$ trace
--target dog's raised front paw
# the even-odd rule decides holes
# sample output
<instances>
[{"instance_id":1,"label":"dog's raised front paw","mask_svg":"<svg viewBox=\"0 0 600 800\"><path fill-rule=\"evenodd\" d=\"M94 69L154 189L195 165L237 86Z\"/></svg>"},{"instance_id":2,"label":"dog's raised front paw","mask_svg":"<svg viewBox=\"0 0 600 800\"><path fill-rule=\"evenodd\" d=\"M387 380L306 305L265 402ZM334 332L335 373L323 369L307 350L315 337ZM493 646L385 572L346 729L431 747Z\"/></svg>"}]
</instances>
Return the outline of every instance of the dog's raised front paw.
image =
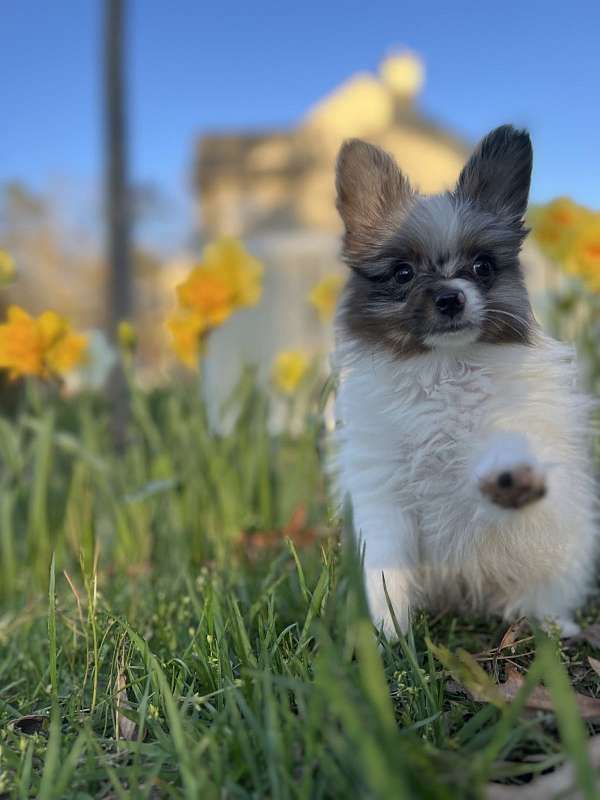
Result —
<instances>
[{"instance_id":1,"label":"dog's raised front paw","mask_svg":"<svg viewBox=\"0 0 600 800\"><path fill-rule=\"evenodd\" d=\"M546 484L545 477L539 466L524 463L507 469L501 469L482 476L479 482L479 487L482 493L495 504L503 508L512 509L519 509L544 497L546 493Z\"/></svg>"}]
</instances>

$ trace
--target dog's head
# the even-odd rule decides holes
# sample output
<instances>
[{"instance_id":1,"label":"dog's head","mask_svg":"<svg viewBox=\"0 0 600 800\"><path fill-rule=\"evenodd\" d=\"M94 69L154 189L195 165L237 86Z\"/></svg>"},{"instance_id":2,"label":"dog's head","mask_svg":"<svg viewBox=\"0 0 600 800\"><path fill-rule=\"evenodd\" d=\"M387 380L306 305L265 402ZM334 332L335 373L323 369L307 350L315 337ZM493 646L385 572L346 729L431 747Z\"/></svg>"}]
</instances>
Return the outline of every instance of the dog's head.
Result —
<instances>
[{"instance_id":1,"label":"dog's head","mask_svg":"<svg viewBox=\"0 0 600 800\"><path fill-rule=\"evenodd\" d=\"M337 161L337 206L345 226L342 254L352 273L340 311L341 323L363 341L392 348L397 354L410 354L434 348L457 348L475 341L528 343L534 322L519 260L519 251L527 232L522 221L527 205L532 165L532 148L528 133L503 125L484 138L466 164L453 192L427 197L413 191L392 157L381 149L357 139L343 144Z\"/></svg>"}]
</instances>

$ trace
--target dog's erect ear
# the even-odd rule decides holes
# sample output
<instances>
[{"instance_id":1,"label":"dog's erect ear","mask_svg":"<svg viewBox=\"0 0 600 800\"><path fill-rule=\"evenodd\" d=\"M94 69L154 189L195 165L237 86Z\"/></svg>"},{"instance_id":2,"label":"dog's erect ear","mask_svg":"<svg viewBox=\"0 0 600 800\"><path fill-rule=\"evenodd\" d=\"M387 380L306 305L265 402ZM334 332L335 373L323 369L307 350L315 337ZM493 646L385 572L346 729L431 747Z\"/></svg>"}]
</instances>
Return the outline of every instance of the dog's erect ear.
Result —
<instances>
[{"instance_id":1,"label":"dog's erect ear","mask_svg":"<svg viewBox=\"0 0 600 800\"><path fill-rule=\"evenodd\" d=\"M381 235L397 210L407 203L411 196L411 190L408 181L401 173L393 157L380 148L357 139L352 139L342 145L337 159L336 172L337 207L345 226L344 251L347 258L361 258L368 249L381 241Z\"/></svg>"},{"instance_id":2,"label":"dog's erect ear","mask_svg":"<svg viewBox=\"0 0 600 800\"><path fill-rule=\"evenodd\" d=\"M494 212L504 212L521 220L526 210L532 170L532 147L529 135L526 131L516 129L508 124L491 131L480 143L463 169L457 183L456 194L475 201L483 207Z\"/></svg>"}]
</instances>

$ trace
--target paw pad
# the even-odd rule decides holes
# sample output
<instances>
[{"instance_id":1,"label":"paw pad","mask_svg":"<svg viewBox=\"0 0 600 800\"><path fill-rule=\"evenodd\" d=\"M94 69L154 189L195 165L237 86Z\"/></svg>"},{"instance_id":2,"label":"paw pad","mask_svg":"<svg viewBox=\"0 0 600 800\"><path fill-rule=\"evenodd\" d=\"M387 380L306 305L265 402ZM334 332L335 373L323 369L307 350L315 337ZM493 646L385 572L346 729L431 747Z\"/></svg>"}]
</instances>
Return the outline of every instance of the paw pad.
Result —
<instances>
[{"instance_id":1,"label":"paw pad","mask_svg":"<svg viewBox=\"0 0 600 800\"><path fill-rule=\"evenodd\" d=\"M528 464L524 464L515 467L488 475L481 479L479 485L481 492L485 495L495 504L503 508L518 509L523 507L544 497L546 493L546 485L544 476L539 469Z\"/></svg>"}]
</instances>

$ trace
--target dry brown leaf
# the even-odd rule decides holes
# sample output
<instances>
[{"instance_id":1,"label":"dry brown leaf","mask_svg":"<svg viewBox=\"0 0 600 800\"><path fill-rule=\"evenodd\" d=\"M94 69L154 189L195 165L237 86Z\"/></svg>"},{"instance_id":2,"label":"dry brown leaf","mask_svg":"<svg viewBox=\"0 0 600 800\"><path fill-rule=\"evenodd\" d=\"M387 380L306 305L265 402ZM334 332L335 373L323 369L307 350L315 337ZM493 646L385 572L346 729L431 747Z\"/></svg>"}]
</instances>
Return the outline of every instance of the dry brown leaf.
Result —
<instances>
[{"instance_id":1,"label":"dry brown leaf","mask_svg":"<svg viewBox=\"0 0 600 800\"><path fill-rule=\"evenodd\" d=\"M600 661L591 657L588 656L588 661L591 667L596 673L596 674L600 676Z\"/></svg>"},{"instance_id":2,"label":"dry brown leaf","mask_svg":"<svg viewBox=\"0 0 600 800\"><path fill-rule=\"evenodd\" d=\"M283 528L269 531L261 531L243 532L241 543L247 556L252 559L257 558L262 552L271 550L281 546L285 539L289 538L297 548L302 548L310 545L319 537L316 530L306 526L307 518L307 510L305 505L300 504L292 513L290 518Z\"/></svg>"},{"instance_id":3,"label":"dry brown leaf","mask_svg":"<svg viewBox=\"0 0 600 800\"><path fill-rule=\"evenodd\" d=\"M497 649L498 654L502 651L514 645L518 642L521 635L528 626L527 620L524 618L520 618L510 625L504 634Z\"/></svg>"},{"instance_id":4,"label":"dry brown leaf","mask_svg":"<svg viewBox=\"0 0 600 800\"><path fill-rule=\"evenodd\" d=\"M499 684L499 688L504 698L509 701L514 699L524 682L524 678L514 666L510 665L506 670L507 678L504 683ZM600 719L600 699L581 694L575 692L575 701L582 718L586 720ZM553 711L553 704L550 694L544 686L537 686L530 694L526 702L525 707L532 710Z\"/></svg>"},{"instance_id":5,"label":"dry brown leaf","mask_svg":"<svg viewBox=\"0 0 600 800\"><path fill-rule=\"evenodd\" d=\"M568 796L569 800L583 800L583 795L579 792L569 792L575 785L575 770L569 761L551 773L537 778L525 785L514 786L491 783L487 786L485 793L486 800L550 800L559 796ZM600 735L589 740L589 756L592 767L596 769L600 767Z\"/></svg>"},{"instance_id":6,"label":"dry brown leaf","mask_svg":"<svg viewBox=\"0 0 600 800\"><path fill-rule=\"evenodd\" d=\"M458 656L446 652L441 648L432 646L434 653L459 682L464 691L478 702L490 702L500 705L505 701L512 702L524 683L524 677L512 663L508 662L506 669L506 680L502 683L492 683L491 677L485 676L482 670L480 676L474 674L474 658L465 653L460 656L462 664L458 664ZM525 708L530 710L553 711L554 707L550 694L544 686L536 686L529 695L525 704ZM575 702L581 716L584 720L595 720L600 719L600 699L581 694L575 693ZM460 668L470 666L470 671Z\"/></svg>"},{"instance_id":7,"label":"dry brown leaf","mask_svg":"<svg viewBox=\"0 0 600 800\"><path fill-rule=\"evenodd\" d=\"M293 540L306 529L307 513L307 507L303 504L299 504L293 512L289 520L283 529L283 535L288 536Z\"/></svg>"},{"instance_id":8,"label":"dry brown leaf","mask_svg":"<svg viewBox=\"0 0 600 800\"><path fill-rule=\"evenodd\" d=\"M515 645L521 641L521 635L528 626L526 618L521 618L510 625L504 634L498 646L495 651L493 661L493 671L495 680L498 681L498 662L501 657L504 660L515 654ZM506 650L510 650L510 656L504 655Z\"/></svg>"},{"instance_id":9,"label":"dry brown leaf","mask_svg":"<svg viewBox=\"0 0 600 800\"><path fill-rule=\"evenodd\" d=\"M137 735L137 725L120 711L124 710L130 710L131 706L128 699L126 689L127 684L125 674L119 669L115 684L116 698L115 722L118 738L128 741L132 741L136 739Z\"/></svg>"}]
</instances>

